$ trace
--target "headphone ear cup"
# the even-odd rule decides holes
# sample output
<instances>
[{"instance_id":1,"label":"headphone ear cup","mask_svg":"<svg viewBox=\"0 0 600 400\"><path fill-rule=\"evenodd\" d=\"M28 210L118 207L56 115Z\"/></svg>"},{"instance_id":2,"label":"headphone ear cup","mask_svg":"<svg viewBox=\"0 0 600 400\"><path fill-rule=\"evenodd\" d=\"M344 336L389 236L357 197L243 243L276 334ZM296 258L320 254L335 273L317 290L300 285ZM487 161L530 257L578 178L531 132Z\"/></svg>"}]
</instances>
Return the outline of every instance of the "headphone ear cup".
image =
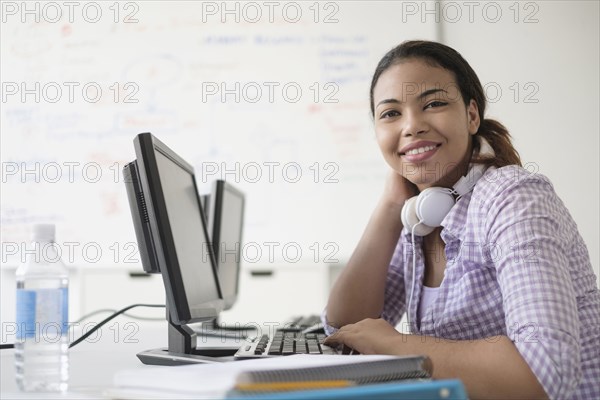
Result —
<instances>
[{"instance_id":1,"label":"headphone ear cup","mask_svg":"<svg viewBox=\"0 0 600 400\"><path fill-rule=\"evenodd\" d=\"M421 222L417 215L416 209L416 205L418 200L418 196L414 196L406 201L402 209L401 214L401 219L404 227L405 227L412 233L418 236L425 236L430 233L435 229Z\"/></svg>"},{"instance_id":2,"label":"headphone ear cup","mask_svg":"<svg viewBox=\"0 0 600 400\"><path fill-rule=\"evenodd\" d=\"M436 187L432 187L424 190L417 198L415 206L415 213L418 220L430 227L438 227L454 205L455 201L451 193L446 189Z\"/></svg>"},{"instance_id":3,"label":"headphone ear cup","mask_svg":"<svg viewBox=\"0 0 600 400\"><path fill-rule=\"evenodd\" d=\"M403 226L410 230L415 225L419 222L416 213L415 207L417 196L415 196L405 201L405 202L401 212L401 219Z\"/></svg>"}]
</instances>

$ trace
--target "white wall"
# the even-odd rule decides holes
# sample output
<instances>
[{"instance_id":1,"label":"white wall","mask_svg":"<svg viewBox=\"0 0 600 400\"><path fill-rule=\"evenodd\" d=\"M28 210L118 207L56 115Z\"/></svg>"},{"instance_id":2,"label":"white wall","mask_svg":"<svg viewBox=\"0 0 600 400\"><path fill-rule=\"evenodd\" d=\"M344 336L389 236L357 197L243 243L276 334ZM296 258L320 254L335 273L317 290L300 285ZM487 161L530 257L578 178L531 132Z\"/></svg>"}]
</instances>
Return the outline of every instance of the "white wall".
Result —
<instances>
[{"instance_id":1,"label":"white wall","mask_svg":"<svg viewBox=\"0 0 600 400\"><path fill-rule=\"evenodd\" d=\"M467 8L463 8L462 18L456 24L451 5L443 24L443 41L455 48L470 62L483 84L489 88L488 96L498 100L490 105L488 115L504 123L509 129L524 163L530 171L541 173L549 177L575 220L587 245L596 274L600 276L599 251L599 193L600 177L599 152L600 148L599 99L600 88L599 41L599 3L594 1L539 1L535 2L493 2L496 6L487 8L487 14L483 13L484 5L475 9L473 23L469 22ZM487 22L496 20L495 9L501 10L502 16L497 23Z\"/></svg>"}]
</instances>

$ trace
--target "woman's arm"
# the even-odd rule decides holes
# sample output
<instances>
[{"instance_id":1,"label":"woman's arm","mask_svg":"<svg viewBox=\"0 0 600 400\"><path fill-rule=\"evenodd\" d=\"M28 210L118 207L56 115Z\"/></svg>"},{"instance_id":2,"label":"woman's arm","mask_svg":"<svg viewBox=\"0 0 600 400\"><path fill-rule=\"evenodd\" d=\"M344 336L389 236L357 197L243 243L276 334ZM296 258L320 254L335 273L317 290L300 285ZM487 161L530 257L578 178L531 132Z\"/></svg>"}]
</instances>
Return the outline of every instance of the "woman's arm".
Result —
<instances>
[{"instance_id":1,"label":"woman's arm","mask_svg":"<svg viewBox=\"0 0 600 400\"><path fill-rule=\"evenodd\" d=\"M386 278L390 262L402 231L401 210L405 200L415 194L416 190L414 185L398 174L392 171L388 177L382 198L374 211L366 228L352 256L335 283L331 291L327 308L327 321L330 326L338 327L367 318L377 318L381 315L384 304Z\"/></svg>"},{"instance_id":2,"label":"woman's arm","mask_svg":"<svg viewBox=\"0 0 600 400\"><path fill-rule=\"evenodd\" d=\"M399 238L402 227L399 216L401 208L394 204L387 204L382 202L376 208L352 256L333 286L331 290L327 307L327 321L330 326L339 327L359 321L365 318L377 318L381 315L383 308L387 270Z\"/></svg>"},{"instance_id":3,"label":"woman's arm","mask_svg":"<svg viewBox=\"0 0 600 400\"><path fill-rule=\"evenodd\" d=\"M588 266L590 261L573 254L573 245L578 236L577 228L568 211L557 196L547 178L541 175L530 175L514 167L506 167L499 170L500 178L481 195L481 199L490 199L482 206L488 211L484 230L487 234L486 242L494 245L494 254L490 256L495 268L497 280L502 296L507 335L551 398L563 399L572 397L582 377L580 323L577 301L577 290L571 274Z\"/></svg>"},{"instance_id":4,"label":"woman's arm","mask_svg":"<svg viewBox=\"0 0 600 400\"><path fill-rule=\"evenodd\" d=\"M385 321L381 319L367 319L355 324L346 326L327 338L325 344L335 346L342 343L363 354L388 354L403 355L424 354L431 358L433 365L433 378L438 379L459 378L464 384L471 399L548 399L547 395L516 347L507 336L497 336L484 339L455 341L429 336L409 335L401 334Z\"/></svg>"}]
</instances>

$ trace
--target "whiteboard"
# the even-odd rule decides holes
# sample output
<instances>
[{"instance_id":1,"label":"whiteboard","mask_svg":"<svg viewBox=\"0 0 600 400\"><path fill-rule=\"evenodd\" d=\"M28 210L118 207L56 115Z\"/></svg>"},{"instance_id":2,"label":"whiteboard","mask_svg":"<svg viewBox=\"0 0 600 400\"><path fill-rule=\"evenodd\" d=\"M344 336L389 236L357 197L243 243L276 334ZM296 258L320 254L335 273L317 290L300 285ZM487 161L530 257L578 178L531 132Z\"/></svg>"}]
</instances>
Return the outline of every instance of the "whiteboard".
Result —
<instances>
[{"instance_id":1,"label":"whiteboard","mask_svg":"<svg viewBox=\"0 0 600 400\"><path fill-rule=\"evenodd\" d=\"M55 223L65 262L76 265L135 264L139 262L121 168L135 158L133 140L137 133L151 132L195 167L200 192L208 192L212 178L226 178L247 194L244 262L258 264L287 262L322 263L346 259L354 249L381 190L387 168L376 145L369 109L369 83L376 64L385 52L405 39L436 39L435 20L405 19L403 2L178 2L146 1L138 2L78 2L72 9L64 3L31 3L29 12L19 8L25 3L11 2L3 10L0 50L2 81L1 139L2 177L1 204L2 264L18 263L29 239L32 223Z\"/></svg>"}]
</instances>

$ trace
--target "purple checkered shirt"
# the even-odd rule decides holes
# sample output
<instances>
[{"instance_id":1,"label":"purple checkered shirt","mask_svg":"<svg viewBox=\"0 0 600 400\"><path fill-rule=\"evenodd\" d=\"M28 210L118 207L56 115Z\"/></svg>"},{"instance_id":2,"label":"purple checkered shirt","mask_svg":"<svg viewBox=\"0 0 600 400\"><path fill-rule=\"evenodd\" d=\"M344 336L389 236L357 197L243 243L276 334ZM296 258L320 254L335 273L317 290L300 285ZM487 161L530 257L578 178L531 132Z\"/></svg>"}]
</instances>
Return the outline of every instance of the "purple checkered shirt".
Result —
<instances>
[{"instance_id":1,"label":"purple checkered shirt","mask_svg":"<svg viewBox=\"0 0 600 400\"><path fill-rule=\"evenodd\" d=\"M414 292L409 312L410 329L412 333L456 340L478 339L499 335L508 335L551 399L600 399L600 294L587 249L571 216L546 177L515 166L489 168L470 194L462 196L443 221L441 235L444 242L447 262L438 297L418 322L417 311L423 285L424 269L422 238L415 236L416 268ZM405 312L413 278L412 239L409 231L404 228L389 266L382 317L393 325L397 324ZM326 326L328 334L335 330ZM326 310L322 316L326 322Z\"/></svg>"}]
</instances>

